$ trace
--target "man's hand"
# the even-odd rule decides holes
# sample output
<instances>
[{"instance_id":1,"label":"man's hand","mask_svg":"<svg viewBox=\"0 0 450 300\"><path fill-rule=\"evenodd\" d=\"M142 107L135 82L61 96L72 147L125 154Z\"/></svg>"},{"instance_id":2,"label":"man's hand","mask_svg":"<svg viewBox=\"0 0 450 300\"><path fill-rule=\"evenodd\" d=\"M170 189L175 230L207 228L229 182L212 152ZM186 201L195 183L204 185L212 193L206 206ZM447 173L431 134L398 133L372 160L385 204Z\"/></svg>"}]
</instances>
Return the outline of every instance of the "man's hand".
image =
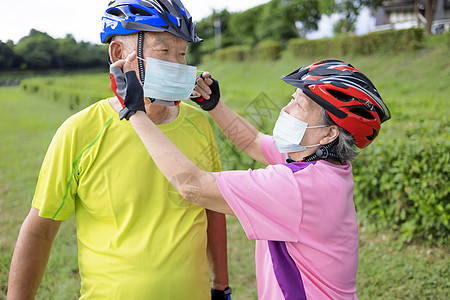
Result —
<instances>
[{"instance_id":1,"label":"man's hand","mask_svg":"<svg viewBox=\"0 0 450 300\"><path fill-rule=\"evenodd\" d=\"M212 78L208 72L204 72L203 74L197 77L196 85L190 99L198 104L202 109L206 111L210 111L214 109L217 105L220 100L220 90L218 81Z\"/></svg>"},{"instance_id":2,"label":"man's hand","mask_svg":"<svg viewBox=\"0 0 450 300\"><path fill-rule=\"evenodd\" d=\"M143 89L135 73L131 67L131 62L136 59L136 53L134 52L128 56L126 60L120 60L110 66L111 89L115 94L122 105L123 109L119 112L120 119L124 118L128 120L134 114L138 111L146 112L144 100Z\"/></svg>"}]
</instances>

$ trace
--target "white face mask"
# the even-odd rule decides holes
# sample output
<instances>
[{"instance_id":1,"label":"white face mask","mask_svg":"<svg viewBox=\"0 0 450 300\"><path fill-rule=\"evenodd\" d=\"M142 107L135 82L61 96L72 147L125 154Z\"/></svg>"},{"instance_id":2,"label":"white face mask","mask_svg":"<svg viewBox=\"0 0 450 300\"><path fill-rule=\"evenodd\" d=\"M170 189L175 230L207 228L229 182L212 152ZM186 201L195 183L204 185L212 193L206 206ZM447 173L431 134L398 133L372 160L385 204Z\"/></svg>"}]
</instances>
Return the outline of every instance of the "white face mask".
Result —
<instances>
[{"instance_id":1,"label":"white face mask","mask_svg":"<svg viewBox=\"0 0 450 300\"><path fill-rule=\"evenodd\" d=\"M160 102L163 101L168 101L170 102L187 100L192 93L195 86L197 74L197 67L159 60L148 57L147 61L145 79L143 88L144 90L144 97L155 99Z\"/></svg>"},{"instance_id":2,"label":"white face mask","mask_svg":"<svg viewBox=\"0 0 450 300\"><path fill-rule=\"evenodd\" d=\"M320 146L320 144L315 145L305 146L299 145L302 140L307 128L308 129L329 127L325 125L315 126L308 127L308 124L295 118L282 110L273 130L273 136L277 147L280 153L290 153L302 151L312 147Z\"/></svg>"}]
</instances>

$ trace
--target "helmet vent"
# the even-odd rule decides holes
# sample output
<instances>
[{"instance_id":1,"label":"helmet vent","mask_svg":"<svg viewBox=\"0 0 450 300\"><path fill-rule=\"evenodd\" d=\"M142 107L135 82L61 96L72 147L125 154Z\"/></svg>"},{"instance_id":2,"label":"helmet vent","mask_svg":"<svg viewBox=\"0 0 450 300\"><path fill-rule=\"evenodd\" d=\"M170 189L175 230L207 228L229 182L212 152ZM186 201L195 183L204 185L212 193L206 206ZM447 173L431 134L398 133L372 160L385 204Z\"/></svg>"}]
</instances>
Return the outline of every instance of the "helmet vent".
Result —
<instances>
[{"instance_id":1,"label":"helmet vent","mask_svg":"<svg viewBox=\"0 0 450 300\"><path fill-rule=\"evenodd\" d=\"M375 90L375 88L372 82L363 74L359 72L354 72L354 76L359 79L362 80L363 83L362 84L360 83L363 88L370 90Z\"/></svg>"},{"instance_id":2,"label":"helmet vent","mask_svg":"<svg viewBox=\"0 0 450 300\"><path fill-rule=\"evenodd\" d=\"M109 10L108 9L107 13L118 17L125 17L124 13L119 9L113 8Z\"/></svg>"},{"instance_id":3,"label":"helmet vent","mask_svg":"<svg viewBox=\"0 0 450 300\"><path fill-rule=\"evenodd\" d=\"M373 134L369 136L365 137L370 141L372 141L377 137L378 133L378 130L377 132L374 128L373 130Z\"/></svg>"},{"instance_id":4,"label":"helmet vent","mask_svg":"<svg viewBox=\"0 0 450 300\"><path fill-rule=\"evenodd\" d=\"M332 81L331 84L335 86L341 88L346 89L350 88L348 86L340 82L336 81Z\"/></svg>"},{"instance_id":5,"label":"helmet vent","mask_svg":"<svg viewBox=\"0 0 450 300\"><path fill-rule=\"evenodd\" d=\"M154 16L149 12L147 11L137 7L130 5L129 8L131 13L135 15L146 16Z\"/></svg>"},{"instance_id":6,"label":"helmet vent","mask_svg":"<svg viewBox=\"0 0 450 300\"><path fill-rule=\"evenodd\" d=\"M340 101L345 102L350 102L354 100L354 97L348 95L342 92L334 90L328 89L327 88L328 93L329 93L334 97Z\"/></svg>"},{"instance_id":7,"label":"helmet vent","mask_svg":"<svg viewBox=\"0 0 450 300\"><path fill-rule=\"evenodd\" d=\"M357 106L350 108L350 112L354 114L369 120L375 120L375 118L368 112L366 107L364 106Z\"/></svg>"},{"instance_id":8,"label":"helmet vent","mask_svg":"<svg viewBox=\"0 0 450 300\"><path fill-rule=\"evenodd\" d=\"M160 5L163 10L167 12L171 12L170 11L163 1L157 0L156 2Z\"/></svg>"}]
</instances>

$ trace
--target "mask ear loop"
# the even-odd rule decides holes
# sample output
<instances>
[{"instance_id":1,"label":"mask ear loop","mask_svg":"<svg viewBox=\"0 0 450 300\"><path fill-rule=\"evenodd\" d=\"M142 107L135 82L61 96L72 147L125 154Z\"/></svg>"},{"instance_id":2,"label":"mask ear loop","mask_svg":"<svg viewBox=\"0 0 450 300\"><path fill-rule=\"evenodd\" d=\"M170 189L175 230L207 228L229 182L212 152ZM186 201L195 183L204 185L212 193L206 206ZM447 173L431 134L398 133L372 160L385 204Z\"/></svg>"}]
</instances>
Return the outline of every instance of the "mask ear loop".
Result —
<instances>
[{"instance_id":1,"label":"mask ear loop","mask_svg":"<svg viewBox=\"0 0 450 300\"><path fill-rule=\"evenodd\" d=\"M142 85L144 85L145 79L145 70L143 61L145 61L143 57L143 46L144 36L144 32L140 31L138 34L137 54L139 71L140 78Z\"/></svg>"}]
</instances>

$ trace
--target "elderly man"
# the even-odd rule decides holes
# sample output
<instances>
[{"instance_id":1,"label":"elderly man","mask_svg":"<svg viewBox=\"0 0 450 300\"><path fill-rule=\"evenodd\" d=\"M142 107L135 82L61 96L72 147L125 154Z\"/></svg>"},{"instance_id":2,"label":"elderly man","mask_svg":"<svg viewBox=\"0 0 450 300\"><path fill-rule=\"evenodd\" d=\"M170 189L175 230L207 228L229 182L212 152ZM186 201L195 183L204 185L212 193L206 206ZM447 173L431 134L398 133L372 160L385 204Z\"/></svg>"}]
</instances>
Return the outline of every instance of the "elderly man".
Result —
<instances>
[{"instance_id":1,"label":"elderly man","mask_svg":"<svg viewBox=\"0 0 450 300\"><path fill-rule=\"evenodd\" d=\"M81 299L217 299L227 299L229 295L227 266L225 216L221 214L203 209L182 198L157 168L130 124L115 114L114 109L121 108L121 97L112 97L98 102L68 119L58 130L44 159L31 209L21 229L12 260L7 299L29 299L35 296L44 273L53 242L62 221L68 219L75 213L78 243L78 257L81 282ZM196 35L191 17L180 1L158 0L138 1L112 1L103 17L102 43L109 43L109 56L112 63L125 58L136 50L142 59L132 65L148 94L157 92L161 98L146 97L143 101L147 116L192 160L206 171L220 171L220 163L214 138L208 120L198 109L180 102L182 95L191 93L195 82L195 73L190 90L186 86L190 78L181 76L178 83L166 85L153 78L156 87L148 87L150 78L146 78L144 57L159 64L173 64L178 69L183 69L188 42L202 41ZM147 69L163 77L170 76L163 67L155 71L147 65ZM208 259L211 267L212 286L211 293L208 272Z\"/></svg>"}]
</instances>

